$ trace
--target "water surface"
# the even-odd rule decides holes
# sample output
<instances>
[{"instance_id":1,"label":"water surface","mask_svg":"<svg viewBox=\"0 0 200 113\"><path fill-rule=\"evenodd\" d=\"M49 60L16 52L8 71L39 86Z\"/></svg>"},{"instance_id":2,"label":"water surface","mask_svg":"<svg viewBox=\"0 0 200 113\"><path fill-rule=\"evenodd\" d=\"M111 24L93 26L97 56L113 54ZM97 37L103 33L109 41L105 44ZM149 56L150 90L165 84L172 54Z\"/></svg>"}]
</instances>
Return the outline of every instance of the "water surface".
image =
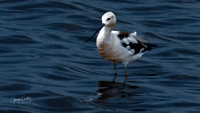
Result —
<instances>
[{"instance_id":1,"label":"water surface","mask_svg":"<svg viewBox=\"0 0 200 113\"><path fill-rule=\"evenodd\" d=\"M64 0L60 1L52 0L0 0L0 78L0 113L50 113L83 112L87 113L112 112L126 113L137 112L167 112L181 113L185 112L194 113L200 112L200 61L200 32L199 28L200 24L200 0L152 0L144 1L122 0L94 0L96 1L86 0L82 1L76 0ZM144 55L141 59L128 65L128 77L127 82L123 82L125 78L123 65L119 64L117 66L119 73L114 83L113 65L99 56L96 48L95 39L87 43L83 42L90 37L101 24L101 17L106 11L111 11L115 13L117 18L117 24L114 30L120 30L130 32L137 31L138 35L151 43L157 44L158 46Z\"/></svg>"}]
</instances>

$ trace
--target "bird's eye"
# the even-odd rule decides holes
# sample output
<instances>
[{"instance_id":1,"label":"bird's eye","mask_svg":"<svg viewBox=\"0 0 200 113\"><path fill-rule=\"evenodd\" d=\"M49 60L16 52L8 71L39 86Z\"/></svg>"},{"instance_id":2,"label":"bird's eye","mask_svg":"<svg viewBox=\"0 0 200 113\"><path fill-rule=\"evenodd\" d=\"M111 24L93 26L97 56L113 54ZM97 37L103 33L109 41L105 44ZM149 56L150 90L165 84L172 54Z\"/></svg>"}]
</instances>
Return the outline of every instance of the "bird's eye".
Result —
<instances>
[{"instance_id":1,"label":"bird's eye","mask_svg":"<svg viewBox=\"0 0 200 113\"><path fill-rule=\"evenodd\" d=\"M111 19L112 18L107 18L107 21Z\"/></svg>"}]
</instances>

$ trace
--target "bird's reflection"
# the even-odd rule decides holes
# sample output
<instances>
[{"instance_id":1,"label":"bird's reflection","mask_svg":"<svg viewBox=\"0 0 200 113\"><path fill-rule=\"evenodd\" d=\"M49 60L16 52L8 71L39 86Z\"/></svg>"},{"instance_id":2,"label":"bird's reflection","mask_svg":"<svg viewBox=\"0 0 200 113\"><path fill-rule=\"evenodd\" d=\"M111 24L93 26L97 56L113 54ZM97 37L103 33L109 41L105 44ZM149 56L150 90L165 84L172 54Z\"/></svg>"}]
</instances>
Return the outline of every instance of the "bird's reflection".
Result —
<instances>
[{"instance_id":1,"label":"bird's reflection","mask_svg":"<svg viewBox=\"0 0 200 113\"><path fill-rule=\"evenodd\" d=\"M129 85L126 81L125 81L121 83L120 82L116 82L115 79L117 78L114 78L113 81L98 81L98 85L99 89L97 90L99 98L98 96L98 100L103 100L108 99L113 97L117 97L124 98L128 96L132 96L133 95L137 93L132 91L134 91L133 89L139 88L136 86Z\"/></svg>"}]
</instances>

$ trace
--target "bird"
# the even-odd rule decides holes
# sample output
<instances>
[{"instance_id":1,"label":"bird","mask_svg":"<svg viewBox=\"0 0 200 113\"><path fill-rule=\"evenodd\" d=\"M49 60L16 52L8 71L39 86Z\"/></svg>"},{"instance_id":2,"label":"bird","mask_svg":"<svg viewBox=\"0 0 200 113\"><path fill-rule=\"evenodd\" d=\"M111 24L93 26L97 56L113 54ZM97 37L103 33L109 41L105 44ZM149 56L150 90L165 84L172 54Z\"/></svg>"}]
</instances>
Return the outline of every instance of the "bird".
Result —
<instances>
[{"instance_id":1,"label":"bird","mask_svg":"<svg viewBox=\"0 0 200 113\"><path fill-rule=\"evenodd\" d=\"M117 31L113 30L115 25L116 25L116 17L114 13L112 12L106 12L102 17L102 26L88 39L84 42L88 42L90 40L99 32L99 33L96 40L96 47L97 45L99 55L105 59L109 61L113 64L114 68L114 74L117 75L117 72L116 63L121 63L124 65L125 69L125 74L126 78L128 74L127 68L127 65L131 62L133 62L137 60L142 57L143 54L152 49L153 46L157 46L155 44L151 44L146 42L143 38L138 37L136 32L131 33L127 32Z\"/></svg>"}]
</instances>

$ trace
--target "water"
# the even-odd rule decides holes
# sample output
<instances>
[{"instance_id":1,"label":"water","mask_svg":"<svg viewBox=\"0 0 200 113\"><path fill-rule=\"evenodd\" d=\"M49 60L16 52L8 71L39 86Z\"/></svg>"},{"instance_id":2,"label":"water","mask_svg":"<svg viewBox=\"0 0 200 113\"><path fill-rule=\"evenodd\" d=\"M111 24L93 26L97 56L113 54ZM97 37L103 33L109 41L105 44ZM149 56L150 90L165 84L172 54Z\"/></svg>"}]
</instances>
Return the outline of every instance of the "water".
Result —
<instances>
[{"instance_id":1,"label":"water","mask_svg":"<svg viewBox=\"0 0 200 113\"><path fill-rule=\"evenodd\" d=\"M86 113L115 112L123 113L140 112L151 113L158 112L167 113L171 112L178 113L193 113L200 112L200 54L200 28L200 0L150 0L146 1L120 0L115 1L109 0L100 0L96 1L86 0L61 0L0 0L0 93L0 113L54 113L77 112ZM119 73L114 83L112 81L114 77L113 73L114 71L111 63L103 59L98 55L96 46L95 39L87 43L82 43L90 36L94 33L101 23L100 17L107 11L111 11L115 13L117 17L117 24L114 30L119 30L131 32L136 31L140 37L144 37L147 41L158 45L158 47L147 53L138 61L128 65L128 78L125 83L124 68L120 63L117 66Z\"/></svg>"}]
</instances>

